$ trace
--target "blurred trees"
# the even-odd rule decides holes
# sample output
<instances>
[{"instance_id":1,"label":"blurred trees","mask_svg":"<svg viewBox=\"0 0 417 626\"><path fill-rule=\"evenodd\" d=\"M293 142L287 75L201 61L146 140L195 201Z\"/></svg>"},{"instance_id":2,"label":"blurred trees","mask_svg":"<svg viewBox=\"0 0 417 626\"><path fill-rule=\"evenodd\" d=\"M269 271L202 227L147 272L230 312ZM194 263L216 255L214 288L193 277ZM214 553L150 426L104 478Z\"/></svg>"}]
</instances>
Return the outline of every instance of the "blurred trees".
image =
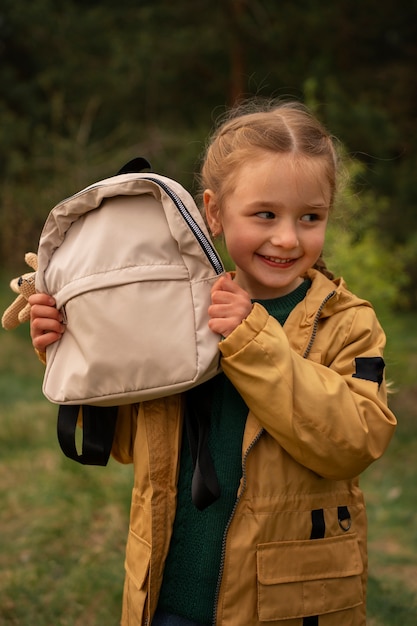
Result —
<instances>
[{"instance_id":1,"label":"blurred trees","mask_svg":"<svg viewBox=\"0 0 417 626\"><path fill-rule=\"evenodd\" d=\"M179 0L174 3L167 0L69 0L62 4L49 0L1 0L0 19L0 257L3 265L21 263L25 250L36 248L39 232L49 209L59 200L100 177L113 174L125 160L142 153L150 159L155 170L168 174L191 188L204 142L218 114L240 97L250 95L293 97L307 102L345 146L346 151L359 162L351 189L357 200L350 222L350 245L359 246L372 239L386 255L407 268L409 305L417 306L417 193L413 175L417 167L416 118L417 0L400 7L395 0L358 2L347 0L323 3L318 0Z\"/></svg>"}]
</instances>

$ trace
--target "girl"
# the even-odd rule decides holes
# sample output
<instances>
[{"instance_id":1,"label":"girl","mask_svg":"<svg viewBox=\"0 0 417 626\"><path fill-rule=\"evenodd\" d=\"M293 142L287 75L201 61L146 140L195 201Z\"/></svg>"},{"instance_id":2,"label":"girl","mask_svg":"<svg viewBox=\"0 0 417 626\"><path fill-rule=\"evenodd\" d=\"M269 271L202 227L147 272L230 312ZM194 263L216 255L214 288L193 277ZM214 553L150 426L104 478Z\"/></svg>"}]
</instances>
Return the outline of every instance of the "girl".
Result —
<instances>
[{"instance_id":1,"label":"girl","mask_svg":"<svg viewBox=\"0 0 417 626\"><path fill-rule=\"evenodd\" d=\"M221 277L212 288L209 328L221 335L222 374L189 393L120 408L112 453L119 462L134 462L135 474L127 551L122 626L173 625L257 626L266 623L287 626L364 626L367 568L365 507L357 476L386 450L397 422L386 404L383 353L385 338L370 304L349 292L342 279L332 281L321 259L327 223L336 192L337 158L331 138L318 121L298 103L285 103L256 110L237 110L217 129L207 150L201 176L206 219L214 237L222 234L236 271ZM31 330L34 347L41 352L64 332L60 315L50 297L39 293L31 298Z\"/></svg>"}]
</instances>

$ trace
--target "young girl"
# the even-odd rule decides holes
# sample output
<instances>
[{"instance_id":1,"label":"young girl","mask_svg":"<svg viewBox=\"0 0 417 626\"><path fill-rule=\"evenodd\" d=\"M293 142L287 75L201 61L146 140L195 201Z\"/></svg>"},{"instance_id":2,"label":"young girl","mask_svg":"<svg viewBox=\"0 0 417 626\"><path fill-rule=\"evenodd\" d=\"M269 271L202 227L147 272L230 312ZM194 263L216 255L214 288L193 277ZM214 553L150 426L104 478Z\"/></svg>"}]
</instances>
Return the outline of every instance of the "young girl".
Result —
<instances>
[{"instance_id":1,"label":"young girl","mask_svg":"<svg viewBox=\"0 0 417 626\"><path fill-rule=\"evenodd\" d=\"M212 290L209 327L221 336L222 374L189 393L120 408L112 454L119 462L134 462L135 475L127 551L122 626L173 625L256 626L265 623L287 626L365 626L365 600L367 569L365 507L357 476L385 451L397 423L386 403L383 352L385 338L370 304L349 292L342 279L332 280L321 259L328 219L334 200L337 172L336 152L327 131L298 103L288 103L234 112L215 133L206 154L201 176L206 219L214 237L222 234L236 270L219 278ZM60 315L50 297L39 293L31 298L31 330L34 347L41 352L64 332Z\"/></svg>"}]
</instances>

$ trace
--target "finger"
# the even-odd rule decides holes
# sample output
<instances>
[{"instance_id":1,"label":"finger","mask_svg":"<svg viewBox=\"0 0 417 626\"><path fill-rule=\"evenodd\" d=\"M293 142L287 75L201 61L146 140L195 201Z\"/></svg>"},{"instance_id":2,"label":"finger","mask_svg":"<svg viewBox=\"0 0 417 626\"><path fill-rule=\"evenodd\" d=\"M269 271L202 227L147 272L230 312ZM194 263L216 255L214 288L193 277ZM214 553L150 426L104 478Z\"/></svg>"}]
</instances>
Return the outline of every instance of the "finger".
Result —
<instances>
[{"instance_id":1,"label":"finger","mask_svg":"<svg viewBox=\"0 0 417 626\"><path fill-rule=\"evenodd\" d=\"M43 293L38 293L31 295L28 299L29 304L32 306L38 304L44 305L47 306L55 306L55 301L53 297L47 294Z\"/></svg>"},{"instance_id":2,"label":"finger","mask_svg":"<svg viewBox=\"0 0 417 626\"><path fill-rule=\"evenodd\" d=\"M229 318L223 319L219 318L209 320L208 325L211 331L223 337L228 337L238 325L235 321Z\"/></svg>"},{"instance_id":3,"label":"finger","mask_svg":"<svg viewBox=\"0 0 417 626\"><path fill-rule=\"evenodd\" d=\"M55 319L50 317L37 317L32 320L31 327L38 334L52 331L53 332L62 332L65 330L65 326L61 323L59 319Z\"/></svg>"},{"instance_id":4,"label":"finger","mask_svg":"<svg viewBox=\"0 0 417 626\"><path fill-rule=\"evenodd\" d=\"M33 347L40 351L45 351L48 346L62 339L63 333L59 332L54 332L47 332L40 334L32 334L31 338Z\"/></svg>"},{"instance_id":5,"label":"finger","mask_svg":"<svg viewBox=\"0 0 417 626\"><path fill-rule=\"evenodd\" d=\"M220 304L209 305L208 312L209 316L211 319L218 318L225 318L230 316L230 312L231 310L229 306L219 305Z\"/></svg>"},{"instance_id":6,"label":"finger","mask_svg":"<svg viewBox=\"0 0 417 626\"><path fill-rule=\"evenodd\" d=\"M32 338L32 343L35 348L40 351L44 352L48 346L57 341L61 339L62 335L63 334L59 333L50 332L45 334Z\"/></svg>"},{"instance_id":7,"label":"finger","mask_svg":"<svg viewBox=\"0 0 417 626\"><path fill-rule=\"evenodd\" d=\"M228 291L220 290L218 290L211 293L211 300L212 304L224 304L229 303L235 300L236 299L236 295Z\"/></svg>"},{"instance_id":8,"label":"finger","mask_svg":"<svg viewBox=\"0 0 417 626\"><path fill-rule=\"evenodd\" d=\"M217 279L212 288L212 291L224 290L229 291L233 285L234 282L230 273L225 273Z\"/></svg>"},{"instance_id":9,"label":"finger","mask_svg":"<svg viewBox=\"0 0 417 626\"><path fill-rule=\"evenodd\" d=\"M249 296L246 292L242 290L238 292L233 292L220 290L212 293L211 296L211 306L221 306L225 307L228 306L231 308L243 311L247 314L252 308L252 303Z\"/></svg>"},{"instance_id":10,"label":"finger","mask_svg":"<svg viewBox=\"0 0 417 626\"><path fill-rule=\"evenodd\" d=\"M31 306L30 316L32 322L38 318L48 318L60 321L62 321L62 314L55 308L57 307L41 304L36 304Z\"/></svg>"}]
</instances>

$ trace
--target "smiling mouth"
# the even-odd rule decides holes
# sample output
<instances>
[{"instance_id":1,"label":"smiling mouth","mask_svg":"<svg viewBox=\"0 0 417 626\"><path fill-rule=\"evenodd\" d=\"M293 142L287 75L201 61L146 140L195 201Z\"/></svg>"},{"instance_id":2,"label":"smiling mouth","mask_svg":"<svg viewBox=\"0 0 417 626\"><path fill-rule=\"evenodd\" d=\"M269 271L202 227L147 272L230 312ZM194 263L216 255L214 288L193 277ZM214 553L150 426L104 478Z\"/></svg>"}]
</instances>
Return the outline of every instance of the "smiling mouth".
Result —
<instances>
[{"instance_id":1,"label":"smiling mouth","mask_svg":"<svg viewBox=\"0 0 417 626\"><path fill-rule=\"evenodd\" d=\"M295 262L296 259L290 258L286 258L286 259L262 255L262 258L271 263L278 265L287 265L291 263Z\"/></svg>"}]
</instances>

